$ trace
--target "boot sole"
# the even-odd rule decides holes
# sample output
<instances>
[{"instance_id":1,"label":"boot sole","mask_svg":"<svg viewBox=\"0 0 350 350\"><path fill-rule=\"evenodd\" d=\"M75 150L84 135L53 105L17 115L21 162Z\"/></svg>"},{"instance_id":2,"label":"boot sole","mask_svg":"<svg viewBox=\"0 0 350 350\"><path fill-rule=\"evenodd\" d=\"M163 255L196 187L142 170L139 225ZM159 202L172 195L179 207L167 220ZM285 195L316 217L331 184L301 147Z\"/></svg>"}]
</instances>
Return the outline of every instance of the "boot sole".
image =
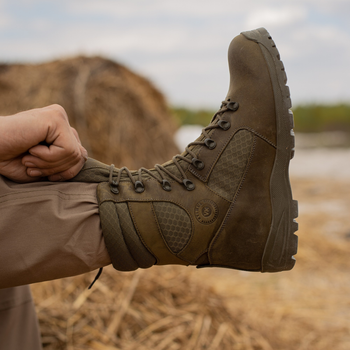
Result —
<instances>
[{"instance_id":1,"label":"boot sole","mask_svg":"<svg viewBox=\"0 0 350 350\"><path fill-rule=\"evenodd\" d=\"M292 193L289 178L289 162L294 157L295 145L293 114L290 109L292 105L290 95L289 88L286 84L287 78L283 63L280 59L280 56L275 44L270 35L263 27L258 29L240 33L248 39L257 42L261 49L268 67L274 92L276 113L277 141L276 155L270 181L270 190L272 206L272 222L269 234L262 258L262 272L275 272L287 270L291 270L295 264L295 258L292 256L297 253L298 241L298 236L294 234L298 229L298 224L295 220L298 216L298 202L292 199Z\"/></svg>"}]
</instances>

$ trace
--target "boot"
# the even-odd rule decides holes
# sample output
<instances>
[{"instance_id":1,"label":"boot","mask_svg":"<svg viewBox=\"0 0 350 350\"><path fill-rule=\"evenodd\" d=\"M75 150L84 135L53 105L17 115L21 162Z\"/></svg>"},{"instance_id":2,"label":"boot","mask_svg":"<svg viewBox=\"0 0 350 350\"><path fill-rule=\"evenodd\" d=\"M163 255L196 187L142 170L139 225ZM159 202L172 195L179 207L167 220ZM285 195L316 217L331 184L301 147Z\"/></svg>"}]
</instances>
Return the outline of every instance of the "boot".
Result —
<instances>
[{"instance_id":1,"label":"boot","mask_svg":"<svg viewBox=\"0 0 350 350\"><path fill-rule=\"evenodd\" d=\"M273 40L264 28L242 33L231 41L228 54L230 74L230 84L228 93L219 110L197 140L189 144L184 152L162 165L157 164L152 170L142 168L137 171L129 171L126 167L117 169L89 159L74 181L89 182L100 182L97 191L103 235L114 267L118 270L127 271L158 265L172 264L193 265L200 267L223 267L251 271L274 272L292 269L295 263L294 255L297 251L297 236L293 234L299 227L294 220L297 216L297 201L293 201L288 172L289 162L294 154L293 116L290 110L291 101L285 70Z\"/></svg>"}]
</instances>

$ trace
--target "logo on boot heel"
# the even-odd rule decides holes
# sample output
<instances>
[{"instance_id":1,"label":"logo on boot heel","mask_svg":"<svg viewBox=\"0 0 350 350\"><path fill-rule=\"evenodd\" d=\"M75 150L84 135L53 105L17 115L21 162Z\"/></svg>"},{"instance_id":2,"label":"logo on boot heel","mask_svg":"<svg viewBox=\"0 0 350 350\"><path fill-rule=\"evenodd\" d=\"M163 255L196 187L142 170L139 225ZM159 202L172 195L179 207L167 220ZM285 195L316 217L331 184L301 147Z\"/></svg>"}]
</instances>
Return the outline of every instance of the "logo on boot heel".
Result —
<instances>
[{"instance_id":1,"label":"logo on boot heel","mask_svg":"<svg viewBox=\"0 0 350 350\"><path fill-rule=\"evenodd\" d=\"M200 223L205 224L210 224L214 222L217 218L218 214L218 207L214 201L208 199L204 199L197 203L195 210L195 214L196 218Z\"/></svg>"}]
</instances>

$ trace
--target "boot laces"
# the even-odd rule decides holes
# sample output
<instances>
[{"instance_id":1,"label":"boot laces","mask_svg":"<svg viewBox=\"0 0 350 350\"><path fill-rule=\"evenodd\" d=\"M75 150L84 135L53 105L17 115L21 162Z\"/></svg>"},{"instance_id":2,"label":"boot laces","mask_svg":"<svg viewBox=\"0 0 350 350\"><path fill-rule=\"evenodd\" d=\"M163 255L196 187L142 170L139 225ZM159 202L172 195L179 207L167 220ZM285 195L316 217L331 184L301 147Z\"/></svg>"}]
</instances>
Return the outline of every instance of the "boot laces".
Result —
<instances>
[{"instance_id":1,"label":"boot laces","mask_svg":"<svg viewBox=\"0 0 350 350\"><path fill-rule=\"evenodd\" d=\"M223 101L219 110L214 115L209 125L202 129L202 141L192 141L185 149L186 155L190 155L192 159L179 154L174 156L172 160L182 177L183 178L178 177L163 166L157 163L154 168L157 174L143 167L140 168L136 173L137 181L131 172L127 167L123 167L117 170L118 172L117 179L113 180L113 174L115 167L113 163L110 167L109 182L111 191L116 194L120 193L118 188L122 174L124 171L135 187L135 192L140 193L144 192L145 188L144 184L142 181L142 173L145 173L157 180L165 191L171 191L171 183L164 177L164 173L172 179L180 184L183 184L187 190L191 191L195 189L195 184L190 180L186 178L186 175L183 169L179 163L180 159L192 165L199 170L203 169L205 166L204 162L197 158L197 155L189 148L192 146L205 146L212 151L216 146L216 142L210 138L209 131L215 129L220 128L226 131L231 127L230 122L222 119L223 113L229 110L235 112L239 106L237 102L231 102L229 98L227 101Z\"/></svg>"}]
</instances>

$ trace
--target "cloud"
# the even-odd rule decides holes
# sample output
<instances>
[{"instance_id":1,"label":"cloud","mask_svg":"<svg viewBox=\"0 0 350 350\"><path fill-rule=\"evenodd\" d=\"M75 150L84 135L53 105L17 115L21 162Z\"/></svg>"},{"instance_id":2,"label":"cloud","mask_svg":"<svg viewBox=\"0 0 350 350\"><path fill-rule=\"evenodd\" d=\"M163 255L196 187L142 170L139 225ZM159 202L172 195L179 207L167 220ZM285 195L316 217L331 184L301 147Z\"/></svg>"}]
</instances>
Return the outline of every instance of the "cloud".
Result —
<instances>
[{"instance_id":1,"label":"cloud","mask_svg":"<svg viewBox=\"0 0 350 350\"><path fill-rule=\"evenodd\" d=\"M76 13L84 13L97 14L111 16L118 18L123 17L138 17L148 18L165 16L167 18L171 17L178 18L212 18L217 16L221 16L227 12L227 14L238 14L249 9L250 4L229 0L218 0L214 2L207 0L194 0L190 1L186 0L169 1L159 0L150 0L146 2L143 0L135 0L127 2L123 0L102 0L98 1L88 0L74 0L76 1L62 0L67 9Z\"/></svg>"},{"instance_id":2,"label":"cloud","mask_svg":"<svg viewBox=\"0 0 350 350\"><path fill-rule=\"evenodd\" d=\"M284 7L278 8L273 7L261 9L248 14L246 21L248 27L253 28L262 26L271 27L282 26L286 26L297 23L306 19L307 17L307 10L305 7L297 6L288 6Z\"/></svg>"},{"instance_id":3,"label":"cloud","mask_svg":"<svg viewBox=\"0 0 350 350\"><path fill-rule=\"evenodd\" d=\"M5 15L1 14L0 15L0 28L2 29L8 27L11 23L11 18Z\"/></svg>"},{"instance_id":4,"label":"cloud","mask_svg":"<svg viewBox=\"0 0 350 350\"><path fill-rule=\"evenodd\" d=\"M3 0L1 1L0 2L0 29L4 29L9 27L13 22L12 16L9 15L6 11L4 7L4 0Z\"/></svg>"},{"instance_id":5,"label":"cloud","mask_svg":"<svg viewBox=\"0 0 350 350\"><path fill-rule=\"evenodd\" d=\"M307 102L314 101L327 103L329 101L343 101L350 100L350 95L347 87L350 76L350 72L347 66L350 61L350 31L346 32L332 24L316 24L308 23L302 27L295 30L290 36L291 43L294 43L294 54L288 57L288 61L290 80L296 101Z\"/></svg>"},{"instance_id":6,"label":"cloud","mask_svg":"<svg viewBox=\"0 0 350 350\"><path fill-rule=\"evenodd\" d=\"M305 101L318 100L330 101L341 98L350 100L350 92L346 86L349 79L350 43L350 3L346 0L295 0L287 4L278 0L247 0L243 2L236 0L181 0L175 1L153 0L135 0L131 1L119 0L21 0L0 0L0 45L3 49L0 53L2 61L37 61L77 54L101 54L121 62L151 79L165 92L171 103L176 104L216 107L225 96L228 85L227 48L233 37L242 31L264 26L269 30L275 41L285 64L293 97L297 103Z\"/></svg>"}]
</instances>

